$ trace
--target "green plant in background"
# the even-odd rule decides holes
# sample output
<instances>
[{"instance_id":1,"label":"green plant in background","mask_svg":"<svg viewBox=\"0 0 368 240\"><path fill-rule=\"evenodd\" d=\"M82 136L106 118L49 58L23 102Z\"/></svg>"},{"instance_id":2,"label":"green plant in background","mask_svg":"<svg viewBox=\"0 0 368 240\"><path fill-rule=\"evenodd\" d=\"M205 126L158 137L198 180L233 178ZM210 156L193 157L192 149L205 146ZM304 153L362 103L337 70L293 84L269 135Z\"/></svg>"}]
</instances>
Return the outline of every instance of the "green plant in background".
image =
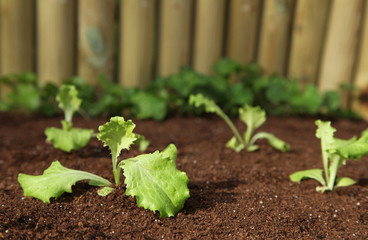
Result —
<instances>
[{"instance_id":1,"label":"green plant in background","mask_svg":"<svg viewBox=\"0 0 368 240\"><path fill-rule=\"evenodd\" d=\"M150 154L144 154L118 162L118 157L123 149L129 150L130 147L136 139L134 131L135 125L132 121L126 121L121 117L112 117L110 121L99 127L98 139L104 142L104 146L108 146L111 152L112 158L113 173L116 187L120 185L120 173L122 169L125 177L126 190L126 194L136 198L138 206L143 207L152 211L160 211L160 217L174 216L183 207L186 200L189 196L189 190L187 186L189 180L186 173L179 171L176 167L177 150L175 145L171 144L161 152L157 151ZM105 196L111 193L114 189L110 181L91 173L83 171L70 169L62 166L60 162L56 161L41 175L36 176L20 173L18 176L18 180L24 192L24 196L31 196L39 199L49 204L51 198L58 198L65 192L72 192L71 186L82 180L89 180L89 185L103 187L97 191L100 196Z\"/></svg>"},{"instance_id":2,"label":"green plant in background","mask_svg":"<svg viewBox=\"0 0 368 240\"><path fill-rule=\"evenodd\" d=\"M38 89L36 85L38 80L34 74L29 72L26 72L22 74L10 74L6 76L2 76L0 79L0 83L1 87L7 89L7 93L3 94L6 96L1 96L0 101L0 110L3 111L19 110L32 111L36 111L41 103L41 97Z\"/></svg>"},{"instance_id":3,"label":"green plant in background","mask_svg":"<svg viewBox=\"0 0 368 240\"><path fill-rule=\"evenodd\" d=\"M324 122L318 119L315 124L319 127L316 132L316 137L321 139L322 160L323 164L323 169L314 169L298 171L290 175L290 179L295 182L297 182L308 179L315 179L323 186L319 186L315 189L320 192L333 191L335 188L349 186L356 183L353 179L346 177L337 177L337 173L340 166L346 163L348 159L357 160L368 153L368 129L363 132L361 137L358 139L354 137L348 140L344 140L336 138L333 136L336 129L332 127L330 122Z\"/></svg>"},{"instance_id":4,"label":"green plant in background","mask_svg":"<svg viewBox=\"0 0 368 240\"><path fill-rule=\"evenodd\" d=\"M316 86L311 84L301 88L300 82L277 76L263 76L259 66L253 64L245 66L231 59L223 58L214 64L214 75L208 75L202 74L188 67L184 67L176 74L165 77L158 77L144 89L134 88L126 88L117 83L111 81L101 74L96 85L89 85L82 77L73 77L63 82L66 84L75 86L78 91L78 97L82 99L82 103L78 113L89 117L107 117L116 115L133 116L139 119L152 119L160 121L169 115L179 114L196 115L201 112L192 107L188 102L190 95L200 93L214 100L227 115L236 116L240 107L247 105L259 106L271 115L325 115L341 117L357 117L357 115L341 108L339 91L330 91L320 94ZM5 111L16 110L35 111L50 116L58 114L59 110L54 99L58 87L50 83L40 87L37 84L36 76L30 73L19 75L9 75L0 79L0 84L12 90L5 96L0 96L0 110ZM232 75L237 75L237 81L233 81Z\"/></svg>"},{"instance_id":5,"label":"green plant in background","mask_svg":"<svg viewBox=\"0 0 368 240\"><path fill-rule=\"evenodd\" d=\"M191 95L188 102L196 107L204 106L206 112L211 113L215 113L225 121L235 135L227 142L226 146L232 149L237 152L245 149L250 152L258 149L258 146L254 143L259 139L266 139L271 146L276 149L280 151L285 152L290 150L290 146L285 142L278 138L274 135L270 133L264 132L258 132L257 134L253 135L255 129L259 128L266 120L266 115L265 111L258 107L252 107L248 105L244 105L243 107L239 108L239 117L241 121L247 125L247 129L244 133L242 137L232 122L229 118L214 101L210 99L205 97L201 94Z\"/></svg>"},{"instance_id":6,"label":"green plant in background","mask_svg":"<svg viewBox=\"0 0 368 240\"><path fill-rule=\"evenodd\" d=\"M73 128L72 119L73 114L79 110L82 103L81 99L78 96L78 91L74 85L69 85L65 84L60 87L59 92L56 97L56 100L59 104L60 109L64 110L65 119L61 121L62 127L61 129L53 127L50 127L45 130L45 134L47 137L46 141L48 141L52 143L54 147L62 150L68 152L72 150L78 150L87 145L92 136L94 135L93 130L87 129L77 128ZM135 134L135 145L137 145L142 152L146 150L150 143L144 136L139 134ZM74 79L74 81L78 81L78 79ZM84 91L89 91L85 89Z\"/></svg>"},{"instance_id":7,"label":"green plant in background","mask_svg":"<svg viewBox=\"0 0 368 240\"><path fill-rule=\"evenodd\" d=\"M62 85L58 94L55 99L59 102L59 107L64 111L65 119L61 121L62 127L61 129L53 127L50 127L45 130L45 134L47 137L46 141L48 141L52 143L54 147L62 150L68 152L72 150L78 150L85 146L89 141L93 134L93 130L88 129L76 128L72 128L72 117L74 112L78 111L81 104L81 99L78 98L78 92L74 85Z\"/></svg>"}]
</instances>

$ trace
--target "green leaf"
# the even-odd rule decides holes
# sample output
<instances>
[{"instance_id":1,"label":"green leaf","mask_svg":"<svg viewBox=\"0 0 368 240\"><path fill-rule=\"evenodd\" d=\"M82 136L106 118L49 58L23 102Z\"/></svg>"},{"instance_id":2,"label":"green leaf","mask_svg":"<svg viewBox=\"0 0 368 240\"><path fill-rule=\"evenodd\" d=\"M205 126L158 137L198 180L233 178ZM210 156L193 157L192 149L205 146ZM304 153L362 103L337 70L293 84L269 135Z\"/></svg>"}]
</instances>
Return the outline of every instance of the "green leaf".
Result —
<instances>
[{"instance_id":1,"label":"green leaf","mask_svg":"<svg viewBox=\"0 0 368 240\"><path fill-rule=\"evenodd\" d=\"M8 97L9 97L10 101L16 106L14 107L20 107L30 111L34 111L39 107L41 100L40 94L35 86L28 83L18 83L15 87L15 91L14 93L10 93Z\"/></svg>"},{"instance_id":2,"label":"green leaf","mask_svg":"<svg viewBox=\"0 0 368 240\"><path fill-rule=\"evenodd\" d=\"M203 106L204 107L206 112L211 113L215 113L221 115L222 113L222 111L214 101L206 97L205 97L201 94L197 94L195 95L190 95L189 100L189 104L196 106L194 107L199 107Z\"/></svg>"},{"instance_id":3,"label":"green leaf","mask_svg":"<svg viewBox=\"0 0 368 240\"><path fill-rule=\"evenodd\" d=\"M145 138L146 137L140 134L135 134L136 138L136 139L134 143L134 144L138 146L140 151L143 152L147 149L150 144L150 141Z\"/></svg>"},{"instance_id":4,"label":"green leaf","mask_svg":"<svg viewBox=\"0 0 368 240\"><path fill-rule=\"evenodd\" d=\"M354 185L356 182L352 179L348 177L338 177L336 180L335 188L340 187L344 187Z\"/></svg>"},{"instance_id":5,"label":"green leaf","mask_svg":"<svg viewBox=\"0 0 368 240\"><path fill-rule=\"evenodd\" d=\"M326 186L326 183L323 177L323 170L321 169L310 169L308 170L304 170L296 172L290 175L290 179L294 182L299 182L303 180L312 179L314 179L321 183L324 186Z\"/></svg>"},{"instance_id":6,"label":"green leaf","mask_svg":"<svg viewBox=\"0 0 368 240\"><path fill-rule=\"evenodd\" d=\"M224 59L221 59L214 64L214 71L219 75L222 77L227 78L233 73L237 73L242 71L246 69L245 68L243 65L236 61L232 59L226 58L222 58Z\"/></svg>"},{"instance_id":7,"label":"green leaf","mask_svg":"<svg viewBox=\"0 0 368 240\"><path fill-rule=\"evenodd\" d=\"M88 129L76 128L71 128L70 130L66 130L52 127L50 127L45 130L45 134L47 137L46 141L48 141L52 143L55 148L68 152L72 150L78 150L82 148L87 145L89 141L93 134L93 130Z\"/></svg>"},{"instance_id":8,"label":"green leaf","mask_svg":"<svg viewBox=\"0 0 368 240\"><path fill-rule=\"evenodd\" d=\"M305 87L305 88L304 92L302 94L296 95L292 98L290 100L291 105L295 108L297 108L297 112L305 113L310 114L317 114L322 105L323 101L323 100L319 93L317 87L314 85L310 84Z\"/></svg>"},{"instance_id":9,"label":"green leaf","mask_svg":"<svg viewBox=\"0 0 368 240\"><path fill-rule=\"evenodd\" d=\"M325 152L326 151L333 152L335 151L335 147L334 132L337 130L331 126L331 122L326 122L319 120L318 119L315 123L318 127L318 128L316 132L316 137L320 139L321 139L321 143L324 147Z\"/></svg>"},{"instance_id":10,"label":"green leaf","mask_svg":"<svg viewBox=\"0 0 368 240\"><path fill-rule=\"evenodd\" d=\"M248 128L255 129L261 126L266 120L266 115L265 111L258 106L254 107L248 105L244 105L243 107L239 109L239 116L240 120L246 124Z\"/></svg>"},{"instance_id":11,"label":"green leaf","mask_svg":"<svg viewBox=\"0 0 368 240\"><path fill-rule=\"evenodd\" d=\"M51 197L57 198L65 192L72 193L72 185L79 181L84 180L90 180L89 184L95 186L108 186L112 184L107 180L94 174L82 171L69 169L61 165L60 161L54 161L48 169L46 169L42 175L37 175L37 176L19 173L18 180L24 192L24 196L29 196L37 198L41 200L46 203L49 203Z\"/></svg>"},{"instance_id":12,"label":"green leaf","mask_svg":"<svg viewBox=\"0 0 368 240\"><path fill-rule=\"evenodd\" d=\"M120 170L117 166L117 159L120 154L121 150L125 149L129 150L131 144L136 140L136 136L133 132L135 125L131 120L125 121L123 117L111 117L109 122L108 122L103 125L99 126L99 133L97 136L98 139L104 143L104 146L108 146L111 152L112 158L113 173L116 185L120 185Z\"/></svg>"},{"instance_id":13,"label":"green leaf","mask_svg":"<svg viewBox=\"0 0 368 240\"><path fill-rule=\"evenodd\" d=\"M247 125L247 129L245 133L244 134L244 140L246 144L249 144L250 140L251 137L255 129L262 125L266 120L266 115L265 111L258 106L254 107L247 105L245 105L241 108L239 108L239 119Z\"/></svg>"},{"instance_id":14,"label":"green leaf","mask_svg":"<svg viewBox=\"0 0 368 240\"><path fill-rule=\"evenodd\" d=\"M174 216L180 209L182 209L187 198L189 198L189 190L187 186L189 180L186 174L176 169L175 163L177 152L176 146L171 144L163 151L161 153L157 151L151 154L146 154L140 155L134 158L123 160L119 165L124 171L126 190L126 195L135 196L137 201L138 206L143 207L152 211L160 211L160 217Z\"/></svg>"},{"instance_id":15,"label":"green leaf","mask_svg":"<svg viewBox=\"0 0 368 240\"><path fill-rule=\"evenodd\" d=\"M284 141L278 138L273 134L265 132L258 132L251 140L251 142L252 146L254 142L259 139L266 139L271 146L275 149L284 152L289 152L290 150L290 145Z\"/></svg>"},{"instance_id":16,"label":"green leaf","mask_svg":"<svg viewBox=\"0 0 368 240\"><path fill-rule=\"evenodd\" d=\"M65 116L65 120L69 122L71 122L73 113L78 110L81 104L81 99L78 98L78 92L74 85L62 85L60 88L58 95L57 94L56 99L59 103L59 107L64 110Z\"/></svg>"},{"instance_id":17,"label":"green leaf","mask_svg":"<svg viewBox=\"0 0 368 240\"><path fill-rule=\"evenodd\" d=\"M167 104L165 101L153 94L141 91L138 92L132 96L132 102L134 106L133 111L133 112L138 119L147 119L152 118L157 121L163 120L166 116L167 112Z\"/></svg>"},{"instance_id":18,"label":"green leaf","mask_svg":"<svg viewBox=\"0 0 368 240\"><path fill-rule=\"evenodd\" d=\"M116 189L112 187L104 187L102 188L97 191L98 195L104 197L108 195L114 191Z\"/></svg>"},{"instance_id":19,"label":"green leaf","mask_svg":"<svg viewBox=\"0 0 368 240\"><path fill-rule=\"evenodd\" d=\"M235 152L239 152L245 148L245 145L243 143L239 142L235 136L234 136L226 143L226 147L227 147L235 151ZM259 148L257 147L258 148L253 148L253 151L257 150ZM249 151L248 148L247 150ZM255 146L254 144L253 146Z\"/></svg>"},{"instance_id":20,"label":"green leaf","mask_svg":"<svg viewBox=\"0 0 368 240\"><path fill-rule=\"evenodd\" d=\"M341 145L341 144L343 140L340 140L338 146L336 146L336 152L345 159L358 159L367 154L368 154L368 142L365 138L361 138L355 141L346 141L344 145ZM336 138L335 141L336 143Z\"/></svg>"},{"instance_id":21,"label":"green leaf","mask_svg":"<svg viewBox=\"0 0 368 240\"><path fill-rule=\"evenodd\" d=\"M109 119L111 120L98 128L99 132L97 135L97 138L104 143L104 146L108 146L114 159L120 155L121 150L125 149L129 150L131 144L136 140L136 136L133 132L134 128L135 128L135 124L130 120L125 121L123 117L116 116Z\"/></svg>"}]
</instances>

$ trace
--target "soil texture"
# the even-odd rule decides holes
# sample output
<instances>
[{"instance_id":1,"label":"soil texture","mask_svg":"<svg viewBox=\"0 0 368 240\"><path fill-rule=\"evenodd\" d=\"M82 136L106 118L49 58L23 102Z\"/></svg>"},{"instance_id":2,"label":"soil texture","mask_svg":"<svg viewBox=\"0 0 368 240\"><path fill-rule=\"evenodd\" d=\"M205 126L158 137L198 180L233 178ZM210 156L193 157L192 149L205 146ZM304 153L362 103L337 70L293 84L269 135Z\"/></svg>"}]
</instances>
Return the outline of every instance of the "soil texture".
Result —
<instances>
[{"instance_id":1,"label":"soil texture","mask_svg":"<svg viewBox=\"0 0 368 240\"><path fill-rule=\"evenodd\" d=\"M109 150L96 139L92 139L84 149L67 153L55 149L45 141L44 131L46 127L53 126L60 127L60 118L47 118L31 115L0 113L0 239L368 239L368 158L364 157L359 161L350 161L338 171L338 176L347 176L357 181L357 185L337 189L333 192L321 194L314 189L319 185L314 179L295 184L289 180L289 175L295 171L314 168L322 168L320 141L315 136L316 127L313 118L291 117L270 117L260 130L270 132L291 144L291 152L284 153L274 150L264 141L259 141L260 151L249 153L245 151L238 153L226 148L225 144L232 136L231 131L221 119L215 117L205 118L191 118L173 117L161 122L132 120L137 124L135 132L144 135L152 142L146 152L160 151L173 142L178 148L177 168L186 172L190 180L189 187L191 197L187 200L183 209L174 217L161 219L157 213L138 207L134 198L125 195L125 186L122 185L107 197L97 196L97 189L82 181L73 186L73 194L65 194L48 205L37 199L25 197L17 179L18 173L41 174L55 160L59 160L65 167L88 171L104 177L113 182L111 160ZM368 127L367 122L347 120L334 120L331 125L337 129L335 136L346 139L355 136ZM74 118L74 126L97 130L98 126L105 123L108 119L90 119ZM123 159L141 154L134 146L130 151L123 151L119 159ZM236 126L243 132L246 128L241 122L235 121Z\"/></svg>"}]
</instances>

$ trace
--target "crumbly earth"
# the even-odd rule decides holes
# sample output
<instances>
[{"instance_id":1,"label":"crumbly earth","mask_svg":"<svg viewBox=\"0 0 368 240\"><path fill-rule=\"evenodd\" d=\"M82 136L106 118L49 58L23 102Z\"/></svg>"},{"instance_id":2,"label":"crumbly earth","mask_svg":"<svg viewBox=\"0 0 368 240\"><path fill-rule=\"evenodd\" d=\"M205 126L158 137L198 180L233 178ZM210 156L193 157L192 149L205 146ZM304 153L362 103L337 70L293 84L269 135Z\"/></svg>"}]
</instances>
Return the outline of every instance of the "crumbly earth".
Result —
<instances>
[{"instance_id":1,"label":"crumbly earth","mask_svg":"<svg viewBox=\"0 0 368 240\"><path fill-rule=\"evenodd\" d=\"M286 118L270 117L261 130L268 131L290 143L292 149L290 153L282 153L274 150L264 141L259 141L260 150L252 153L244 152L236 153L225 147L225 143L232 136L230 130L222 120L215 117L207 118L189 118L173 117L161 122L132 120L137 124L136 131L152 141L147 151L163 150L169 143L174 143L178 149L177 166L180 170L185 171L190 179L189 187L191 196L186 202L184 208L174 217L161 219L157 213L138 207L134 198L125 195L125 188L123 184L107 197L97 196L97 188L89 186L86 182L77 183L72 194L66 194L49 204L29 197L23 197L23 192L17 181L18 173L41 174L56 158L66 167L92 172L113 181L111 160L108 149L96 139L92 139L86 147L81 150L68 153L55 149L45 141L44 131L47 126L60 126L60 118L48 118L18 114L0 113L0 239L266 239L364 239L368 237L368 158L364 157L359 161L350 161L338 171L338 175L351 177L358 182L354 186L337 189L333 192L322 194L315 191L318 182L310 180L295 184L289 180L289 175L295 171L313 168L322 168L320 141L315 136L316 127L313 118L291 117ZM332 124L337 129L336 137L347 138L357 135L368 126L364 121L334 120ZM74 118L75 126L96 129L108 119L87 119ZM124 151L120 157L122 159L139 155L139 151L134 147L129 151ZM236 125L243 131L246 127L240 122L236 121Z\"/></svg>"}]
</instances>

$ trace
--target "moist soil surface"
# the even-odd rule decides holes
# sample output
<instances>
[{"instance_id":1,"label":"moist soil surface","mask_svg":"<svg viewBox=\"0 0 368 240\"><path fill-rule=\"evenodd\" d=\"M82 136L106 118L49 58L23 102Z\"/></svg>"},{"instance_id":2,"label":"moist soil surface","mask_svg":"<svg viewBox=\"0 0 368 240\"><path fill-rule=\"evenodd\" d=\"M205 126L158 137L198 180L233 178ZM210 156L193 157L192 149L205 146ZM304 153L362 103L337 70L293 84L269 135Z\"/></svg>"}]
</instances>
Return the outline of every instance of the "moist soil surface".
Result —
<instances>
[{"instance_id":1,"label":"moist soil surface","mask_svg":"<svg viewBox=\"0 0 368 240\"><path fill-rule=\"evenodd\" d=\"M333 192L321 194L314 189L319 185L314 179L295 184L289 180L289 175L295 171L313 168L322 168L320 141L315 136L316 127L313 118L291 117L270 117L260 130L271 132L291 144L291 152L284 153L274 150L265 141L259 140L259 151L251 153L244 151L237 153L225 147L225 143L231 138L231 131L223 121L215 117L205 118L189 118L173 117L161 122L132 120L137 124L135 132L145 135L152 142L146 152L161 151L172 142L178 147L177 168L186 172L190 180L188 185L191 197L187 200L183 209L174 217L161 219L157 212L149 211L137 206L134 198L125 195L125 188L123 184L107 197L97 196L97 188L89 186L87 182L78 182L73 188L73 194L66 193L49 204L30 197L23 197L23 192L17 180L18 173L40 174L55 160L59 160L65 167L88 171L104 177L113 182L111 160L109 150L96 139L92 139L87 146L80 150L66 153L54 148L45 141L44 129L50 126L60 127L60 118L48 118L18 114L0 113L0 239L267 239L368 239L368 158L364 157L359 161L350 161L338 171L338 176L350 177L357 181L357 185L337 189ZM368 124L362 121L342 120L335 120L331 123L337 130L335 136L346 139L359 134ZM74 118L74 126L97 130L98 126L105 123L107 119L90 119ZM141 154L134 146L130 151L123 151L119 159L123 159ZM242 131L246 128L241 122L235 121L238 128Z\"/></svg>"}]
</instances>

